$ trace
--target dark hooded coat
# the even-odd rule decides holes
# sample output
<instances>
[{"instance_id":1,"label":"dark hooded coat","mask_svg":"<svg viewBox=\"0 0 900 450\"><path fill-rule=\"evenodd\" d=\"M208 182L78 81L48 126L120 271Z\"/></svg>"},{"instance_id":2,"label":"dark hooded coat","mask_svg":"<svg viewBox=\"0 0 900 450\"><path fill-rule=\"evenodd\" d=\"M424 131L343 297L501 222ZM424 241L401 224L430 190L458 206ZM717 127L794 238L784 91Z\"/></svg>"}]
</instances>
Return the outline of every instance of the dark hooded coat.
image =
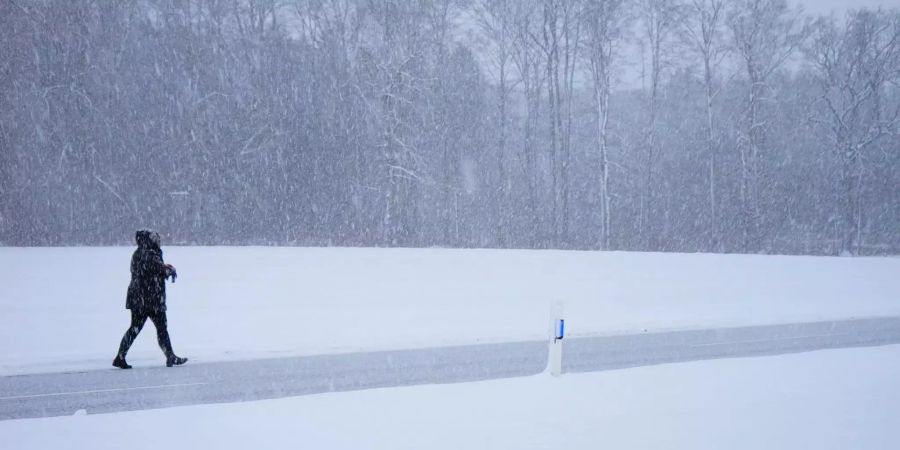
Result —
<instances>
[{"instance_id":1,"label":"dark hooded coat","mask_svg":"<svg viewBox=\"0 0 900 450\"><path fill-rule=\"evenodd\" d=\"M126 308L139 311L166 311L165 279L170 275L170 271L163 261L162 251L158 243L153 240L151 236L153 232L146 230L141 230L136 232L136 242L138 247L133 254L131 262L131 281L127 290Z\"/></svg>"}]
</instances>

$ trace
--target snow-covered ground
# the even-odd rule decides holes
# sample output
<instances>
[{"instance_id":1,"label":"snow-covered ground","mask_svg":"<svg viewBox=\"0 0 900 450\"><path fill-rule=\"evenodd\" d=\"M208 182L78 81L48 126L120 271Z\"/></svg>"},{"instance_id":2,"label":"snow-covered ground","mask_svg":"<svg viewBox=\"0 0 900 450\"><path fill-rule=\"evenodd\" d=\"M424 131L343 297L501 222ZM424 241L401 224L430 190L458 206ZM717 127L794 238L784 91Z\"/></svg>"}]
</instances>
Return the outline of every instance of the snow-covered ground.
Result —
<instances>
[{"instance_id":1,"label":"snow-covered ground","mask_svg":"<svg viewBox=\"0 0 900 450\"><path fill-rule=\"evenodd\" d=\"M169 286L170 328L177 351L196 362L370 350L545 339L551 304L562 300L570 336L795 322L900 315L900 259L540 251L270 248L168 248L165 259L179 268L179 282ZM1 448L168 448L489 449L609 448L748 449L894 449L900 445L900 345L836 350L769 357L706 361L552 377L545 375L472 383L379 389L230 404L214 404L85 416L0 421ZM0 316L1 374L107 368L129 317L123 308L131 248L0 248ZM160 366L162 359L150 324L128 357L136 366Z\"/></svg>"},{"instance_id":2,"label":"snow-covered ground","mask_svg":"<svg viewBox=\"0 0 900 450\"><path fill-rule=\"evenodd\" d=\"M243 403L194 406L111 414L0 421L0 437L4 448L23 450L59 448L92 449L290 449L317 448L334 450L381 449L449 450L466 449L738 449L897 449L900 442L900 345L882 347L833 350L769 357L705 361L584 374L568 374L556 380L546 375L475 383L368 390Z\"/></svg>"},{"instance_id":3,"label":"snow-covered ground","mask_svg":"<svg viewBox=\"0 0 900 450\"><path fill-rule=\"evenodd\" d=\"M217 247L164 247L165 259L179 269L178 283L168 285L169 325L176 351L195 362L508 341L545 339L551 303L564 301L569 335L625 333L635 331L812 321L900 314L900 258L849 258L600 252L395 249ZM0 248L0 316L4 321L0 329L0 374L107 368L129 320L124 305L132 247L107 248ZM128 357L136 365L160 365L162 358L149 323Z\"/></svg>"}]
</instances>

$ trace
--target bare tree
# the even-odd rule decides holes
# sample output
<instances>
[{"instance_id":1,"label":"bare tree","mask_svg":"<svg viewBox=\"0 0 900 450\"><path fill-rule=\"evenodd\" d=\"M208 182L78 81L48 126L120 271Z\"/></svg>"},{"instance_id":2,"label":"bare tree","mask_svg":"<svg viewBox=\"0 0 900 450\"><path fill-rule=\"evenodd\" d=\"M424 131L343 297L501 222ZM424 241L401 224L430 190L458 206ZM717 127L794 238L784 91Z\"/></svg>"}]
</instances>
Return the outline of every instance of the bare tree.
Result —
<instances>
[{"instance_id":1,"label":"bare tree","mask_svg":"<svg viewBox=\"0 0 900 450\"><path fill-rule=\"evenodd\" d=\"M708 168L709 249L713 251L719 250L721 245L719 216L717 208L717 186L716 182L718 166L717 159L718 147L713 110L713 101L718 93L716 86L716 69L726 52L721 31L721 24L724 13L724 0L692 0L686 11L682 29L685 40L689 47L703 61L703 74L705 98L706 126L706 136Z\"/></svg>"},{"instance_id":2,"label":"bare tree","mask_svg":"<svg viewBox=\"0 0 900 450\"><path fill-rule=\"evenodd\" d=\"M808 33L799 9L790 9L786 0L737 0L733 6L728 17L728 24L736 51L743 63L749 85L749 95L740 145L741 158L741 192L743 232L743 251L755 252L762 250L761 207L761 181L763 177L761 161L765 146L767 124L763 112L763 102L768 91L771 77L800 46Z\"/></svg>"},{"instance_id":3,"label":"bare tree","mask_svg":"<svg viewBox=\"0 0 900 450\"><path fill-rule=\"evenodd\" d=\"M341 232L355 239L381 211L376 211L373 205L377 203L374 193L377 175L371 168L375 159L368 150L365 125L369 111L361 107L367 101L355 67L360 58L361 36L367 16L362 0L334 0L325 2L296 1L293 6L294 12L293 22L300 38L319 51L314 53L313 65L327 71L329 77L320 92L325 111L320 116L323 122L323 138L330 140L329 148L344 149L344 158L338 173L352 180L337 193L345 197L343 204L354 207L342 206L340 215L349 223ZM329 157L334 157L334 152L324 152Z\"/></svg>"},{"instance_id":4,"label":"bare tree","mask_svg":"<svg viewBox=\"0 0 900 450\"><path fill-rule=\"evenodd\" d=\"M611 209L609 141L610 101L612 91L612 82L613 66L625 29L625 13L626 3L622 0L589 0L586 5L584 17L587 37L585 42L587 57L590 67L594 105L596 113L596 144L600 163L599 172L599 229L597 247L606 250L611 248Z\"/></svg>"},{"instance_id":5,"label":"bare tree","mask_svg":"<svg viewBox=\"0 0 900 450\"><path fill-rule=\"evenodd\" d=\"M580 27L577 19L578 6L575 0L542 0L542 24L539 36L533 35L534 42L538 44L544 54L548 96L551 173L551 212L553 219L553 240L557 244L568 241L569 213L569 168L571 161L571 141L572 99L575 67L580 37Z\"/></svg>"},{"instance_id":6,"label":"bare tree","mask_svg":"<svg viewBox=\"0 0 900 450\"><path fill-rule=\"evenodd\" d=\"M900 121L900 101L895 99L892 107L885 97L888 89L896 90L900 75L900 12L858 10L848 13L845 24L840 28L832 18L820 18L816 23L812 42L807 51L809 58L814 64L821 93L819 101L824 117L813 116L813 121L828 133L834 151L840 162L840 181L842 200L839 208L841 220L841 253L846 254L858 254L861 238L863 215L861 196L864 180L866 152L878 140L896 129Z\"/></svg>"},{"instance_id":7,"label":"bare tree","mask_svg":"<svg viewBox=\"0 0 900 450\"><path fill-rule=\"evenodd\" d=\"M897 11L859 11L838 22L822 19L805 60L790 58L803 20L778 0L681 0L690 14L677 26L691 54L684 69L671 61L673 30L660 42L660 28L632 23L659 0L199 0L109 1L0 0L0 241L3 245L122 244L136 225L172 230L172 239L185 244L496 246L685 251L750 249L795 253L836 253L834 235L846 253L896 253L900 251L898 181L900 177ZM640 54L622 51L633 32L645 39L647 90L638 91L618 83L624 67L641 64ZM723 40L728 29L738 69L723 76ZM642 215L644 240L637 237Z\"/></svg>"},{"instance_id":8,"label":"bare tree","mask_svg":"<svg viewBox=\"0 0 900 450\"><path fill-rule=\"evenodd\" d=\"M509 192L511 188L511 180L508 172L507 151L509 128L509 110L510 98L514 84L511 75L513 52L513 41L515 33L513 0L479 0L474 7L480 28L490 44L492 49L491 65L496 69L496 77L498 96L499 133L496 152L498 176L495 195L496 207L496 237L500 247L507 247L509 228Z\"/></svg>"},{"instance_id":9,"label":"bare tree","mask_svg":"<svg viewBox=\"0 0 900 450\"><path fill-rule=\"evenodd\" d=\"M415 99L422 87L427 27L420 19L424 12L420 10L421 6L403 2L397 3L370 2L369 13L378 26L371 37L371 57L366 59L374 76L372 92L368 107L381 136L378 144L381 154L385 180L382 189L384 211L382 217L381 226L384 242L389 245L413 245L417 239L415 221L416 217L415 192L423 181L421 159L414 137L419 129L414 126ZM449 221L445 221L448 228L452 225Z\"/></svg>"},{"instance_id":10,"label":"bare tree","mask_svg":"<svg viewBox=\"0 0 900 450\"><path fill-rule=\"evenodd\" d=\"M570 228L571 213L570 209L571 171L573 147L573 109L575 101L575 74L578 62L580 58L579 51L583 37L580 16L583 10L580 0L572 0L563 4L562 8L563 16L563 44L562 48L563 56L563 84L565 103L565 116L562 125L561 185L562 213L560 233L565 247L573 246Z\"/></svg>"},{"instance_id":11,"label":"bare tree","mask_svg":"<svg viewBox=\"0 0 900 450\"><path fill-rule=\"evenodd\" d=\"M660 88L663 72L668 64L671 53L672 38L677 30L681 13L681 6L678 0L641 0L639 5L643 38L650 51L650 83L647 101L647 122L644 146L647 154L645 169L644 187L640 203L638 226L639 239L646 249L657 248L657 244L652 241L657 232L653 226L653 164L656 150L658 107Z\"/></svg>"},{"instance_id":12,"label":"bare tree","mask_svg":"<svg viewBox=\"0 0 900 450\"><path fill-rule=\"evenodd\" d=\"M518 76L518 83L521 87L525 105L525 117L523 125L523 143L519 159L521 171L527 187L527 211L526 220L530 228L529 241L531 246L536 247L542 245L539 237L545 227L545 216L541 213L538 195L539 183L537 153L539 139L538 130L542 100L541 92L545 81L540 61L540 50L534 43L533 37L537 32L537 8L533 1L515 2L513 24L512 60Z\"/></svg>"}]
</instances>

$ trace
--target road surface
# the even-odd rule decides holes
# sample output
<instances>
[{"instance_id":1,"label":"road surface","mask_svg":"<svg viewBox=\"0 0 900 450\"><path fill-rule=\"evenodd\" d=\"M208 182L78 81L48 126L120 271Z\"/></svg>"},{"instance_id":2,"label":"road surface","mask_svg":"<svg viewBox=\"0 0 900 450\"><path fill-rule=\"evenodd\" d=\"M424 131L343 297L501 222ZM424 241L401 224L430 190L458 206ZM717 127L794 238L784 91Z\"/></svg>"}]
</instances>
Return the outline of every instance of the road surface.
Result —
<instances>
[{"instance_id":1,"label":"road surface","mask_svg":"<svg viewBox=\"0 0 900 450\"><path fill-rule=\"evenodd\" d=\"M542 372L546 366L548 350L547 342L515 342L481 345L210 363L191 363L173 368L160 367L126 370L114 369L77 372L9 376L0 378L0 420L68 415L83 409L90 414L212 403L247 401L331 392L435 383L453 383L532 375ZM639 366L719 358L770 355L833 348L895 344L900 343L900 316L838 321L574 338L563 340L563 371L569 373L608 370Z\"/></svg>"}]
</instances>

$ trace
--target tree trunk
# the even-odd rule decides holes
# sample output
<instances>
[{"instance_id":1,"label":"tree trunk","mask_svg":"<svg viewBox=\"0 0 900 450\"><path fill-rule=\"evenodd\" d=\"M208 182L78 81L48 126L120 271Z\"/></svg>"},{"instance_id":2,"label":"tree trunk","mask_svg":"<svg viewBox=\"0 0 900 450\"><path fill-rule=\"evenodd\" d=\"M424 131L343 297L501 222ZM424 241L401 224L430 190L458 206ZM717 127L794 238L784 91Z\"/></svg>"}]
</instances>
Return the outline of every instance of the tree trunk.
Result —
<instances>
[{"instance_id":1,"label":"tree trunk","mask_svg":"<svg viewBox=\"0 0 900 450\"><path fill-rule=\"evenodd\" d=\"M860 155L858 150L846 144L842 157L842 171L841 175L843 187L843 201L841 255L857 255L859 251L858 237L860 232L860 225L862 213L860 199L862 168Z\"/></svg>"},{"instance_id":2,"label":"tree trunk","mask_svg":"<svg viewBox=\"0 0 900 450\"><path fill-rule=\"evenodd\" d=\"M717 210L716 193L716 184L717 158L715 142L712 105L713 95L713 88L712 71L709 56L705 56L704 60L705 66L706 112L707 114L707 146L709 162L709 228L709 233L710 237L709 248L710 251L716 251L720 250L720 234Z\"/></svg>"}]
</instances>

